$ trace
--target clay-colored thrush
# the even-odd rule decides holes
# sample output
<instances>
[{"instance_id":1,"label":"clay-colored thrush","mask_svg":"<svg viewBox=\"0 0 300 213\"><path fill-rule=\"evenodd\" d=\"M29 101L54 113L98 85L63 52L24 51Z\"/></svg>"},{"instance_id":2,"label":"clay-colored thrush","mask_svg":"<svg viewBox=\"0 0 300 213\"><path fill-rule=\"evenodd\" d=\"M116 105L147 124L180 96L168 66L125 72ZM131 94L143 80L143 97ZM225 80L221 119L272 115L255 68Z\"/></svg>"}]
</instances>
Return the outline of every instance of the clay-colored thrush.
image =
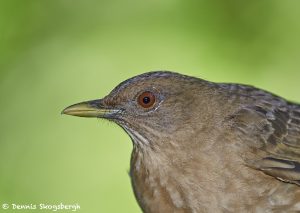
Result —
<instances>
[{"instance_id":1,"label":"clay-colored thrush","mask_svg":"<svg viewBox=\"0 0 300 213\"><path fill-rule=\"evenodd\" d=\"M125 81L118 86L107 96L102 99L84 102L67 107L62 113L76 116L105 118L115 122L125 130L133 141L133 148L130 172L134 193L143 212L159 213L178 212L296 212L300 212L300 105L294 104L270 93L250 86L235 84L214 83L192 77L170 72L151 72L137 76Z\"/></svg>"}]
</instances>

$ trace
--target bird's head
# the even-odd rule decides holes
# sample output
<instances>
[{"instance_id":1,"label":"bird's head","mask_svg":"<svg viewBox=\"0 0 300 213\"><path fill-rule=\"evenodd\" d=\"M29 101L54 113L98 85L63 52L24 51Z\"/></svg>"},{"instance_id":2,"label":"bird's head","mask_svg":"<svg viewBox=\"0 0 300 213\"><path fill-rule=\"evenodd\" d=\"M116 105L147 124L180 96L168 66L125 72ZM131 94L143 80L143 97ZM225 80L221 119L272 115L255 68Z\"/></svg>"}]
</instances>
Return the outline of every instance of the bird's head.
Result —
<instances>
[{"instance_id":1,"label":"bird's head","mask_svg":"<svg viewBox=\"0 0 300 213\"><path fill-rule=\"evenodd\" d=\"M122 127L131 137L135 145L153 145L158 141L168 141L173 140L180 134L188 135L192 133L195 119L197 119L197 125L199 126L201 122L197 118L206 113L201 113L201 110L207 110L209 100L208 83L205 81L171 72L163 72L151 72L140 75L127 80L118 85L111 93L102 99L87 101L72 105L64 109L62 113L74 116L104 118L113 121Z\"/></svg>"}]
</instances>

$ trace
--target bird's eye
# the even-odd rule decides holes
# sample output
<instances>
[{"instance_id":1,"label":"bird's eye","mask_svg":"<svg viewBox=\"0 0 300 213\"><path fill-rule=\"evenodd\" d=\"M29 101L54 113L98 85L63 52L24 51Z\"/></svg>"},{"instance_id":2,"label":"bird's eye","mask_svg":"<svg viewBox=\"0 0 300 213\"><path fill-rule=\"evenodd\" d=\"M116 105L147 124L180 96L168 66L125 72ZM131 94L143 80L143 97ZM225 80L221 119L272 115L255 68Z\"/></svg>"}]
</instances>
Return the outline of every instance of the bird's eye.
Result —
<instances>
[{"instance_id":1,"label":"bird's eye","mask_svg":"<svg viewBox=\"0 0 300 213\"><path fill-rule=\"evenodd\" d=\"M155 103L156 99L155 101L155 96L152 92L146 91L139 95L138 100L138 104L144 108L148 108L152 107Z\"/></svg>"}]
</instances>

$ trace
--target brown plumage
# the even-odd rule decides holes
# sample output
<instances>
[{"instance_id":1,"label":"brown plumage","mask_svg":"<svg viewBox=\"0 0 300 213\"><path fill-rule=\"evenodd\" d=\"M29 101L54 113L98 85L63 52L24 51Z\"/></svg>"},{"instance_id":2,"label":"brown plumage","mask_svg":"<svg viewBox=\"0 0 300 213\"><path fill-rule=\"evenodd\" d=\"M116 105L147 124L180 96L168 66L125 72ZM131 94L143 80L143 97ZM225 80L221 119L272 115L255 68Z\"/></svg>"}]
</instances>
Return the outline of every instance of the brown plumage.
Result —
<instances>
[{"instance_id":1,"label":"brown plumage","mask_svg":"<svg viewBox=\"0 0 300 213\"><path fill-rule=\"evenodd\" d=\"M254 87L236 84L225 84L213 83L196 78L170 72L150 72L132 78L122 83L103 99L79 103L66 108L63 113L77 116L105 118L115 122L127 132L133 141L133 148L130 172L134 193L143 212L159 213L178 212L300 212L300 106L287 101L279 97Z\"/></svg>"}]
</instances>

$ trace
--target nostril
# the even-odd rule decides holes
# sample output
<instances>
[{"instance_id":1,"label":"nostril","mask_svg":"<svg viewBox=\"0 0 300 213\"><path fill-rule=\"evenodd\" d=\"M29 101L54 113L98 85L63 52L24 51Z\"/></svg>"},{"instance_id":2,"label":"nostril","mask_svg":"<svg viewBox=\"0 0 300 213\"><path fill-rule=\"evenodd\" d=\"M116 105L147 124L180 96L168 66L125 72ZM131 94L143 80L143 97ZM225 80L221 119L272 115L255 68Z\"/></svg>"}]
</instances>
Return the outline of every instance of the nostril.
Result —
<instances>
[{"instance_id":1,"label":"nostril","mask_svg":"<svg viewBox=\"0 0 300 213\"><path fill-rule=\"evenodd\" d=\"M97 99L95 100L89 101L89 105L93 107L98 108L103 107L103 100L101 99Z\"/></svg>"}]
</instances>

